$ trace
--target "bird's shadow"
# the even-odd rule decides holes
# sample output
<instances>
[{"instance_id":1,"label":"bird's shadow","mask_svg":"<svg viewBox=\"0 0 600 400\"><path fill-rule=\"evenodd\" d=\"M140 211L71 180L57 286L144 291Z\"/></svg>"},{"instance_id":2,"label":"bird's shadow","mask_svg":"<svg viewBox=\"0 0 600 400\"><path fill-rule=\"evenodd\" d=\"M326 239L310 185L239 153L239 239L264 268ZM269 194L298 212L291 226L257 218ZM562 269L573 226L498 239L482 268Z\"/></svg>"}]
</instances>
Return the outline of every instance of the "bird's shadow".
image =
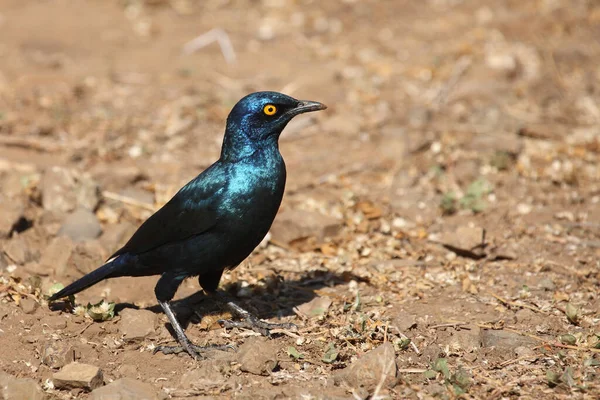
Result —
<instances>
[{"instance_id":1,"label":"bird's shadow","mask_svg":"<svg viewBox=\"0 0 600 400\"><path fill-rule=\"evenodd\" d=\"M309 301L318 296L316 291L326 287L332 287L346 283L352 280L363 281L365 279L349 272L340 274L327 271L313 271L293 280L272 279L266 285L247 287L249 296L239 297L234 296L240 289L237 283L229 283L220 289L226 293L226 297L261 319L269 320L282 318L291 315L295 315L294 308ZM185 298L171 302L178 321L185 329L189 323L200 323L203 316L219 314L227 308L224 303L200 290ZM163 313L162 308L158 305L153 305L145 309L158 313ZM125 308L134 308L129 304L119 304L114 308L117 312ZM239 318L235 314L232 319Z\"/></svg>"}]
</instances>

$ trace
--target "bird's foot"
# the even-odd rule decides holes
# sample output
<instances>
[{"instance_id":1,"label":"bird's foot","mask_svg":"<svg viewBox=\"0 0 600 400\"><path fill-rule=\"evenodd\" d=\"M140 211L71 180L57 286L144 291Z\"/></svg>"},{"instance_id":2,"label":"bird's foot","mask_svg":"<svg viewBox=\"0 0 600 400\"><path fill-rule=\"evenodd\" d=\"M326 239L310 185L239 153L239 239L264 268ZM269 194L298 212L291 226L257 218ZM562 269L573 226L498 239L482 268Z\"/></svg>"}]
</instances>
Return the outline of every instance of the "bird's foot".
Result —
<instances>
[{"instance_id":1,"label":"bird's foot","mask_svg":"<svg viewBox=\"0 0 600 400\"><path fill-rule=\"evenodd\" d=\"M153 354L160 352L164 354L178 354L182 352L186 352L193 358L198 361L202 360L206 358L203 353L214 350L219 350L221 351L234 350L235 352L236 348L232 345L217 345L199 346L194 344L189 341L184 341L181 345L175 346L158 346L154 348Z\"/></svg>"},{"instance_id":2,"label":"bird's foot","mask_svg":"<svg viewBox=\"0 0 600 400\"><path fill-rule=\"evenodd\" d=\"M224 296L217 294L219 297L233 313L238 315L241 319L241 321L224 320L219 320L218 323L225 328L243 328L250 329L266 337L270 337L271 333L271 330L277 329L292 330L297 330L297 326L292 323L270 323L261 320L232 301L228 301Z\"/></svg>"},{"instance_id":3,"label":"bird's foot","mask_svg":"<svg viewBox=\"0 0 600 400\"><path fill-rule=\"evenodd\" d=\"M247 315L242 321L222 320L217 321L225 328L243 328L250 329L264 336L269 337L271 336L271 330L276 329L282 329L297 330L297 326L292 323L270 323L263 321L252 315Z\"/></svg>"}]
</instances>

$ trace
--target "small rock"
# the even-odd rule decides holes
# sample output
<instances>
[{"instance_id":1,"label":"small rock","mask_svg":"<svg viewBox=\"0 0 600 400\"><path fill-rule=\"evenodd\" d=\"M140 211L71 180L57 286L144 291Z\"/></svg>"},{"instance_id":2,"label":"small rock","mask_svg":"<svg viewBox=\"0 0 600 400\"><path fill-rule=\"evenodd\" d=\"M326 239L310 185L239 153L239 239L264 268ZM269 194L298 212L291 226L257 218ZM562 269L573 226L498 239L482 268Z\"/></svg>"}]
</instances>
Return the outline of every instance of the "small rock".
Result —
<instances>
[{"instance_id":1,"label":"small rock","mask_svg":"<svg viewBox=\"0 0 600 400\"><path fill-rule=\"evenodd\" d=\"M39 304L34 300L28 297L24 297L20 302L20 306L24 313L27 314L32 314L36 311L39 306Z\"/></svg>"},{"instance_id":2,"label":"small rock","mask_svg":"<svg viewBox=\"0 0 600 400\"><path fill-rule=\"evenodd\" d=\"M462 329L457 331L453 333L451 340L451 344L457 348L464 351L469 352L473 352L481 347L480 340L480 335L479 328L475 326L470 326L469 329Z\"/></svg>"},{"instance_id":3,"label":"small rock","mask_svg":"<svg viewBox=\"0 0 600 400\"><path fill-rule=\"evenodd\" d=\"M36 272L45 276L50 275L53 273L60 277L64 276L65 274L68 262L74 249L73 241L67 236L60 236L52 239L48 245L42 253Z\"/></svg>"},{"instance_id":4,"label":"small rock","mask_svg":"<svg viewBox=\"0 0 600 400\"><path fill-rule=\"evenodd\" d=\"M518 66L517 59L511 54L502 54L492 53L487 55L486 60L486 64L492 69L501 71L505 73L510 76L515 75Z\"/></svg>"},{"instance_id":5,"label":"small rock","mask_svg":"<svg viewBox=\"0 0 600 400\"><path fill-rule=\"evenodd\" d=\"M62 342L53 341L44 345L42 353L42 363L47 366L53 368L61 368L70 363L73 363L75 360L75 350L72 346Z\"/></svg>"},{"instance_id":6,"label":"small rock","mask_svg":"<svg viewBox=\"0 0 600 400\"><path fill-rule=\"evenodd\" d=\"M342 222L338 219L315 212L302 210L286 210L278 215L271 229L272 239L279 242L289 244L295 240L312 237L316 238L319 243L326 237L332 237L337 235L340 231L342 227Z\"/></svg>"},{"instance_id":7,"label":"small rock","mask_svg":"<svg viewBox=\"0 0 600 400\"><path fill-rule=\"evenodd\" d=\"M67 271L76 270L83 274L86 274L94 270L103 264L106 259L107 255L104 249L99 242L93 240L77 244L74 249L68 262Z\"/></svg>"},{"instance_id":8,"label":"small rock","mask_svg":"<svg viewBox=\"0 0 600 400\"><path fill-rule=\"evenodd\" d=\"M10 234L15 226L23 215L23 206L22 202L20 198L15 198L9 199L4 196L0 196L0 239L7 238Z\"/></svg>"},{"instance_id":9,"label":"small rock","mask_svg":"<svg viewBox=\"0 0 600 400\"><path fill-rule=\"evenodd\" d=\"M316 317L325 315L332 303L331 298L325 296L323 297L317 297L306 303L302 304L296 308L298 312L309 318L312 317Z\"/></svg>"},{"instance_id":10,"label":"small rock","mask_svg":"<svg viewBox=\"0 0 600 400\"><path fill-rule=\"evenodd\" d=\"M43 209L65 213L72 211L79 207L89 210L94 210L98 204L100 197L100 193L99 186L86 174L82 174L73 170L61 167L53 167L44 171L40 183Z\"/></svg>"},{"instance_id":11,"label":"small rock","mask_svg":"<svg viewBox=\"0 0 600 400\"><path fill-rule=\"evenodd\" d=\"M547 291L554 291L555 289L555 285L551 278L546 277L541 279L538 284L538 288Z\"/></svg>"},{"instance_id":12,"label":"small rock","mask_svg":"<svg viewBox=\"0 0 600 400\"><path fill-rule=\"evenodd\" d=\"M532 346L536 344L536 341L528 337L520 335L516 333L500 330L495 330L483 329L480 333L482 347L494 347L502 349L513 350L520 346Z\"/></svg>"},{"instance_id":13,"label":"small rock","mask_svg":"<svg viewBox=\"0 0 600 400\"><path fill-rule=\"evenodd\" d=\"M157 315L151 311L145 310L138 310L127 308L120 312L119 331L127 341L134 341L143 339L155 333L157 322Z\"/></svg>"},{"instance_id":14,"label":"small rock","mask_svg":"<svg viewBox=\"0 0 600 400\"><path fill-rule=\"evenodd\" d=\"M492 46L487 47L485 59L487 64L490 68L498 71L504 74L509 78L513 79L517 78L529 81L534 81L539 79L542 62L539 53L535 47L519 42L516 43L500 42Z\"/></svg>"},{"instance_id":15,"label":"small rock","mask_svg":"<svg viewBox=\"0 0 600 400\"><path fill-rule=\"evenodd\" d=\"M535 326L536 332L542 334L548 334L550 331L550 325L549 325L546 323L542 323L540 324Z\"/></svg>"},{"instance_id":16,"label":"small rock","mask_svg":"<svg viewBox=\"0 0 600 400\"><path fill-rule=\"evenodd\" d=\"M53 374L53 380L54 386L58 389L68 389L81 388L87 390L92 390L99 387L103 384L103 375L101 370L97 367L92 365L74 362L65 366L58 372Z\"/></svg>"},{"instance_id":17,"label":"small rock","mask_svg":"<svg viewBox=\"0 0 600 400\"><path fill-rule=\"evenodd\" d=\"M138 381L130 378L121 378L103 387L94 390L89 397L90 400L138 400L142 399L147 400L159 400L157 393L153 386L147 383Z\"/></svg>"},{"instance_id":18,"label":"small rock","mask_svg":"<svg viewBox=\"0 0 600 400\"><path fill-rule=\"evenodd\" d=\"M78 209L66 217L59 231L59 235L66 235L74 241L83 241L96 238L101 234L102 230L101 226L95 214L90 210L83 208L78 208Z\"/></svg>"},{"instance_id":19,"label":"small rock","mask_svg":"<svg viewBox=\"0 0 600 400\"><path fill-rule=\"evenodd\" d=\"M13 400L43 400L45 396L35 380L27 378L21 379L16 378L3 372L0 372L0 399Z\"/></svg>"},{"instance_id":20,"label":"small rock","mask_svg":"<svg viewBox=\"0 0 600 400\"><path fill-rule=\"evenodd\" d=\"M63 222L64 218L64 214L52 211L42 210L39 216L36 221L36 225L43 229L47 236L54 237L57 235Z\"/></svg>"},{"instance_id":21,"label":"small rock","mask_svg":"<svg viewBox=\"0 0 600 400\"><path fill-rule=\"evenodd\" d=\"M259 375L267 376L275 369L278 364L277 357L277 349L273 343L266 338L262 337L249 337L242 346L240 346L237 356L241 371Z\"/></svg>"},{"instance_id":22,"label":"small rock","mask_svg":"<svg viewBox=\"0 0 600 400\"><path fill-rule=\"evenodd\" d=\"M492 260L516 260L521 249L517 244L513 243L503 243L498 246L490 250L489 259Z\"/></svg>"},{"instance_id":23,"label":"small rock","mask_svg":"<svg viewBox=\"0 0 600 400\"><path fill-rule=\"evenodd\" d=\"M387 342L361 356L360 358L344 369L338 372L334 373L333 378L335 384L345 383L352 388L357 388L362 387L368 390L374 390L385 375L384 382L387 387L392 387L396 385L397 369L395 352L393 344Z\"/></svg>"},{"instance_id":24,"label":"small rock","mask_svg":"<svg viewBox=\"0 0 600 400\"><path fill-rule=\"evenodd\" d=\"M397 327L400 331L404 333L413 328L417 326L417 321L414 315L402 310L396 313L393 317L391 322L393 326Z\"/></svg>"},{"instance_id":25,"label":"small rock","mask_svg":"<svg viewBox=\"0 0 600 400\"><path fill-rule=\"evenodd\" d=\"M519 214L524 215L530 214L533 209L533 206L529 204L523 203L519 203L516 209Z\"/></svg>"},{"instance_id":26,"label":"small rock","mask_svg":"<svg viewBox=\"0 0 600 400\"><path fill-rule=\"evenodd\" d=\"M482 245L483 234L484 230L480 227L474 227L464 225L466 226L460 226L453 232L445 232L442 236L440 241L443 246L459 255L478 259L485 256L485 249Z\"/></svg>"},{"instance_id":27,"label":"small rock","mask_svg":"<svg viewBox=\"0 0 600 400\"><path fill-rule=\"evenodd\" d=\"M42 335L25 335L20 337L20 341L23 343L33 344L38 342L44 339L44 336Z\"/></svg>"},{"instance_id":28,"label":"small rock","mask_svg":"<svg viewBox=\"0 0 600 400\"><path fill-rule=\"evenodd\" d=\"M5 242L3 248L4 252L12 262L18 265L22 265L31 260L32 256L28 246L27 240L22 236L24 235L15 234L9 241Z\"/></svg>"},{"instance_id":29,"label":"small rock","mask_svg":"<svg viewBox=\"0 0 600 400\"><path fill-rule=\"evenodd\" d=\"M534 350L528 347L523 346L519 346L514 349L514 351L516 356L519 357L524 357L533 356L537 353Z\"/></svg>"}]
</instances>

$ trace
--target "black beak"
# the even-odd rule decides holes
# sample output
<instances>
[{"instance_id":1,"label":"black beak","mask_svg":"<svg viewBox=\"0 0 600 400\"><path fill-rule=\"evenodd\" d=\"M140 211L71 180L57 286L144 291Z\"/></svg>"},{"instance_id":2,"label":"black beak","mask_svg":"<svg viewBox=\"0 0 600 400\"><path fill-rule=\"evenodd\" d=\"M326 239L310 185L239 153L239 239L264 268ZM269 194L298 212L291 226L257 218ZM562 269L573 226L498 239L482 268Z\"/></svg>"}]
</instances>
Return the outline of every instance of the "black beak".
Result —
<instances>
[{"instance_id":1,"label":"black beak","mask_svg":"<svg viewBox=\"0 0 600 400\"><path fill-rule=\"evenodd\" d=\"M313 101L299 101L298 106L288 111L288 114L291 114L293 116L298 115L304 113L316 111L325 110L327 106L321 103Z\"/></svg>"}]
</instances>

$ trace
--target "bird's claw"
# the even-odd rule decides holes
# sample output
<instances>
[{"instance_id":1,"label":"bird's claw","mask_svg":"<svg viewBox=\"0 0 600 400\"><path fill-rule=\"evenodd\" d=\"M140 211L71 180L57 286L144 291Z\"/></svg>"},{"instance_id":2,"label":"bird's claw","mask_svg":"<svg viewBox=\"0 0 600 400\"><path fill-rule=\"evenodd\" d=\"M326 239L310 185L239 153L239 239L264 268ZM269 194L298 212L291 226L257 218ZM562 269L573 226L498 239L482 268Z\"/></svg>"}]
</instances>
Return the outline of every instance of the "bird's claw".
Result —
<instances>
[{"instance_id":1,"label":"bird's claw","mask_svg":"<svg viewBox=\"0 0 600 400\"><path fill-rule=\"evenodd\" d=\"M236 328L243 328L250 329L264 336L269 337L271 336L271 330L276 329L283 329L296 330L297 326L292 323L269 323L261 320L253 316L250 316L240 321L224 320L219 320L218 323L222 326L227 329Z\"/></svg>"},{"instance_id":2,"label":"bird's claw","mask_svg":"<svg viewBox=\"0 0 600 400\"><path fill-rule=\"evenodd\" d=\"M153 353L161 352L166 355L169 354L178 354L182 352L186 352L193 358L198 361L202 360L206 358L202 353L209 351L216 350L225 351L230 350L237 351L236 347L232 345L215 345L201 346L195 345L190 342L183 345L171 346L158 346L154 348Z\"/></svg>"}]
</instances>

